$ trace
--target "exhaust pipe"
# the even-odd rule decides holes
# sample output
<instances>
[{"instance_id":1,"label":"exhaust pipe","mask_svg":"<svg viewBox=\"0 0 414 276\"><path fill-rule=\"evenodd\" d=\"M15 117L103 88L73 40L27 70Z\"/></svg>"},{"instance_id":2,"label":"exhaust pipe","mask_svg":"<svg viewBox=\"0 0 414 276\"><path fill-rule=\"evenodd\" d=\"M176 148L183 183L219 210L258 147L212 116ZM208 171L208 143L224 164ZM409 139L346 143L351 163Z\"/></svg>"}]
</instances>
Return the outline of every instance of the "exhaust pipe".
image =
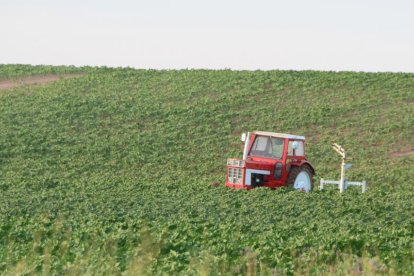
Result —
<instances>
[{"instance_id":1,"label":"exhaust pipe","mask_svg":"<svg viewBox=\"0 0 414 276\"><path fill-rule=\"evenodd\" d=\"M243 154L243 160L246 160L247 159L248 151L248 147L250 140L250 132L247 132L247 135L242 135L242 141L244 136L244 142L245 142Z\"/></svg>"}]
</instances>

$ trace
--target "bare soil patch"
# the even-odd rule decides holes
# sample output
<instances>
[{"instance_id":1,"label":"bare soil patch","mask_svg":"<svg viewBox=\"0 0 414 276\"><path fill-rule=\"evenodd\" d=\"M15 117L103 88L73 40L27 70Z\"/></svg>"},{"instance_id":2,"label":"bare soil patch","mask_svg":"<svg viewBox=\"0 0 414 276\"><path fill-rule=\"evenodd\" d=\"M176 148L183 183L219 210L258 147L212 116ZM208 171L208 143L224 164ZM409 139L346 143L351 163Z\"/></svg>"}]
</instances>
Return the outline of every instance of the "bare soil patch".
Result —
<instances>
[{"instance_id":1,"label":"bare soil patch","mask_svg":"<svg viewBox=\"0 0 414 276\"><path fill-rule=\"evenodd\" d=\"M395 158L406 157L414 155L414 150L409 150L407 151L396 151L391 153L390 156L391 158Z\"/></svg>"},{"instance_id":2,"label":"bare soil patch","mask_svg":"<svg viewBox=\"0 0 414 276\"><path fill-rule=\"evenodd\" d=\"M63 79L67 79L79 77L83 75L84 74L75 74L55 75L51 74L49 75L41 75L16 78L17 79L4 80L0 80L0 90L5 89L9 89L14 88L19 86L30 85L43 85L56 81Z\"/></svg>"}]
</instances>

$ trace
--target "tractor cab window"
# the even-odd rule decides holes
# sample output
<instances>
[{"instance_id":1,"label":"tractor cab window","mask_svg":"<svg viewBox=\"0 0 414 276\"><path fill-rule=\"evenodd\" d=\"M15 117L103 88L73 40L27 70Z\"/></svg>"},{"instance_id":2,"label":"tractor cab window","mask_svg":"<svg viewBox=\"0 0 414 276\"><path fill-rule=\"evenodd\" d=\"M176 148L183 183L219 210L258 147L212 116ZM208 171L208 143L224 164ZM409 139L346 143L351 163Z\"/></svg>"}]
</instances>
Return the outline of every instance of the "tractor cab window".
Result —
<instances>
[{"instance_id":1,"label":"tractor cab window","mask_svg":"<svg viewBox=\"0 0 414 276\"><path fill-rule=\"evenodd\" d=\"M255 140L248 156L265 157L273 158L277 159L281 159L283 154L284 143L284 139L266 136L256 136Z\"/></svg>"},{"instance_id":2,"label":"tractor cab window","mask_svg":"<svg viewBox=\"0 0 414 276\"><path fill-rule=\"evenodd\" d=\"M304 156L304 148L303 141L289 141L288 146L288 156ZM293 142L294 142L298 143L298 147L293 153Z\"/></svg>"}]
</instances>

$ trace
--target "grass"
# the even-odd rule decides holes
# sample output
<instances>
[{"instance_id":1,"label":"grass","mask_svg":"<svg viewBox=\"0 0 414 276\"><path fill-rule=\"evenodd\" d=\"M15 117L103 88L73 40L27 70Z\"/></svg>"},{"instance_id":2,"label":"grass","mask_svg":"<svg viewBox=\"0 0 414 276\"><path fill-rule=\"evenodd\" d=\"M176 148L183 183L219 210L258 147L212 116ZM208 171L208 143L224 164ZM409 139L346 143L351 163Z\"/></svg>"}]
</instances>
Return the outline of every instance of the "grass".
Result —
<instances>
[{"instance_id":1,"label":"grass","mask_svg":"<svg viewBox=\"0 0 414 276\"><path fill-rule=\"evenodd\" d=\"M13 274L16 270L48 274L75 273L112 274L142 271L152 274L235 273L327 274L392 273L408 275L413 272L414 217L413 156L390 158L393 152L412 150L414 132L414 74L293 71L223 71L200 70L160 71L123 68L95 68L37 67L18 65L0 65L0 79L43 74L78 73L80 77L60 80L44 86L24 86L0 91L0 271ZM224 183L226 158L241 156L240 132L248 130L265 130L305 135L307 139L306 151L317 172L316 179L338 179L340 160L330 147L333 142L341 144L353 159L348 179L368 181L368 192L362 195L356 187L341 195L333 189L305 194L284 189L270 190L237 191L209 185L215 182Z\"/></svg>"},{"instance_id":2,"label":"grass","mask_svg":"<svg viewBox=\"0 0 414 276\"><path fill-rule=\"evenodd\" d=\"M106 241L102 248L96 243L85 242L85 249L83 253L75 256L69 256L68 245L71 240L65 240L60 243L53 245L51 241L42 249L40 238L37 234L29 254L17 262L9 261L3 267L3 275L49 275L53 273L53 264L57 258L69 261L60 267L60 273L67 275L151 275L155 273L151 266L157 259L162 252L163 244L155 241L146 230L141 230L140 234L142 238L142 243L134 248L126 262L125 268L121 268L119 260L115 257L119 248L114 241ZM229 275L240 274L244 275L271 274L284 275L288 274L301 275L307 275L311 274L322 275L398 275L396 264L386 265L378 258L365 255L359 257L350 253L337 254L336 258L328 264L320 262L317 252L306 258L297 255L290 271L282 267L271 267L260 261L257 254L251 250L247 249L240 253L240 257L236 263L230 264L207 252L202 252L197 256L191 256L187 268L181 272L185 274L196 275ZM60 235L68 235L58 231L51 238L60 239ZM405 268L410 269L410 265L405 262ZM13 245L7 249L13 252ZM57 250L53 248L57 245Z\"/></svg>"}]
</instances>

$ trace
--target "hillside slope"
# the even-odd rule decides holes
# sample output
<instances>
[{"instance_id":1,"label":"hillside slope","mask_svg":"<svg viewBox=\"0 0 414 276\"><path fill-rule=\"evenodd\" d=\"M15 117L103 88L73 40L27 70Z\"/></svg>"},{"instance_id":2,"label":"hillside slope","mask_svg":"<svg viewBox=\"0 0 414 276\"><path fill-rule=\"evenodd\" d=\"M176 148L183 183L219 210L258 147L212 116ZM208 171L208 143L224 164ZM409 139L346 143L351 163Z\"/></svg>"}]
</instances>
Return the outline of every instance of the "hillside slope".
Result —
<instances>
[{"instance_id":1,"label":"hillside slope","mask_svg":"<svg viewBox=\"0 0 414 276\"><path fill-rule=\"evenodd\" d=\"M389 267L393 265L402 272L413 271L414 217L414 154L414 74L293 71L229 71L194 70L164 71L102 68L36 67L17 65L0 65L0 80L20 79L30 75L58 75L77 74L72 78L63 78L43 85L20 85L0 91L0 271L12 271L26 255L26 266L44 270L45 256L51 259L49 270L60 272L79 268L82 257L94 271L97 260L108 258L117 265L106 267L113 272L128 270L132 256L141 256L139 269L155 272L188 272L210 265L207 269L238 269L247 252L251 252L262 266L290 273L297 269L296 256L309 263L315 273L324 269L324 265L334 262L338 252L351 252L356 256L377 257ZM237 191L224 188L226 158L241 156L240 132L249 130L265 130L304 135L307 139L307 153L317 172L316 179L338 179L340 159L330 146L333 141L343 145L353 159L348 179L367 180L369 186L367 194L361 194L358 189L351 189L341 196L334 189L306 194L282 189L278 190L258 189L251 191ZM143 255L145 240L151 240L149 247L154 248L150 255ZM220 187L211 187L214 182L222 183Z\"/></svg>"}]
</instances>

